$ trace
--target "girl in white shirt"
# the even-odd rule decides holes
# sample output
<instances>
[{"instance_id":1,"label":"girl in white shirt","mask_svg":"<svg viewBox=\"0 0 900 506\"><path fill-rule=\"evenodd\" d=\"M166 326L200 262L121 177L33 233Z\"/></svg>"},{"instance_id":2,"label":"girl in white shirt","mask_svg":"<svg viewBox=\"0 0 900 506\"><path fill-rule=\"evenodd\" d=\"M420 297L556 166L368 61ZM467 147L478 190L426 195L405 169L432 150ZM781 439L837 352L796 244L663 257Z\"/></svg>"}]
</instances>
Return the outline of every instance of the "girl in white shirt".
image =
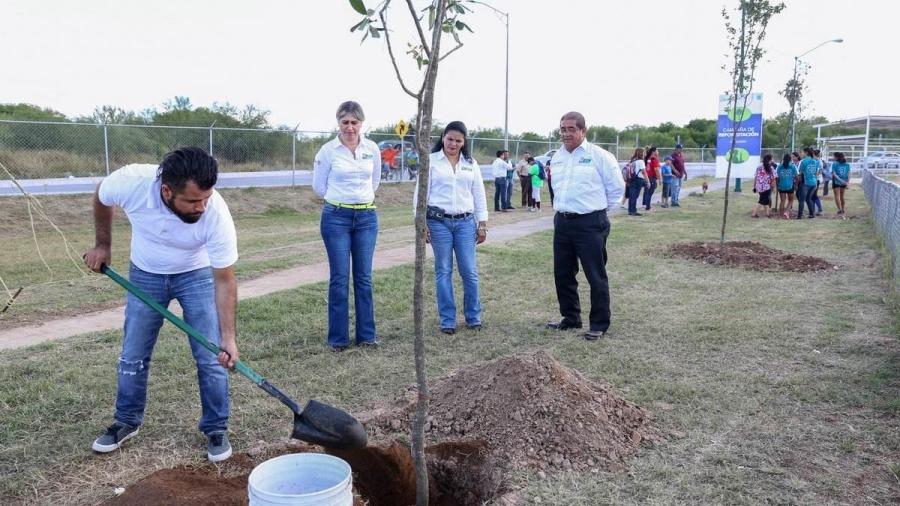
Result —
<instances>
[{"instance_id":1,"label":"girl in white shirt","mask_svg":"<svg viewBox=\"0 0 900 506\"><path fill-rule=\"evenodd\" d=\"M486 240L488 215L484 184L478 163L471 157L466 146L467 129L462 122L454 121L448 124L430 156L429 171L428 205L426 239L431 243L434 254L436 291L441 330L444 334L454 334L456 329L456 306L454 298L452 279L452 263L454 254L463 283L465 323L469 329L480 330L482 324L475 247Z\"/></svg>"},{"instance_id":2,"label":"girl in white shirt","mask_svg":"<svg viewBox=\"0 0 900 506\"><path fill-rule=\"evenodd\" d=\"M313 190L324 199L320 228L327 252L330 269L328 300L328 330L327 343L333 351L340 352L350 347L348 294L352 260L356 320L355 335L356 346L378 346L375 327L371 272L378 229L378 220L374 203L375 192L380 182L381 156L377 145L360 134L364 117L361 106L355 102L349 101L341 104L336 112L340 134L320 149L314 161Z\"/></svg>"}]
</instances>

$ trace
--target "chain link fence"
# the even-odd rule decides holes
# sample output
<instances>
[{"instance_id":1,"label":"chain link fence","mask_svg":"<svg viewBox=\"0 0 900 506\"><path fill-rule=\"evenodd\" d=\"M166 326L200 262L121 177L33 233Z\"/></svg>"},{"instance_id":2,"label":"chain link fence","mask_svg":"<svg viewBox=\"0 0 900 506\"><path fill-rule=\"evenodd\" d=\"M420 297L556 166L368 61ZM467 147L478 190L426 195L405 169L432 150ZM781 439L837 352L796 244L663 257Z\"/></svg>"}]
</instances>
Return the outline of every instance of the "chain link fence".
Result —
<instances>
[{"instance_id":1,"label":"chain link fence","mask_svg":"<svg viewBox=\"0 0 900 506\"><path fill-rule=\"evenodd\" d=\"M216 157L223 172L249 172L311 169L315 155L322 145L334 137L335 132L293 130L289 129L260 129L193 126L136 125L0 120L0 160L21 179L37 179L102 176L128 163L156 163L166 153L180 146L201 146ZM499 150L508 149L513 160L518 160L526 151L538 156L547 155L559 147L559 141L552 134L544 138L510 138L507 149L503 138L469 137L469 151L481 164L490 164ZM407 138L400 166L393 170L405 181L414 176L418 160L413 144ZM629 160L639 140L637 136L628 142L589 140L615 154L619 160ZM715 149L703 148L684 148L686 162L714 162ZM400 144L400 140L394 135L371 133L368 137L383 146ZM674 147L658 147L661 157L670 154ZM390 176L392 171L386 170L385 175ZM431 143L439 138L433 135Z\"/></svg>"},{"instance_id":2,"label":"chain link fence","mask_svg":"<svg viewBox=\"0 0 900 506\"><path fill-rule=\"evenodd\" d=\"M866 197L871 207L876 230L882 236L885 246L891 252L891 261L894 284L895 289L900 288L900 185L877 176L872 170L864 170L862 185Z\"/></svg>"}]
</instances>

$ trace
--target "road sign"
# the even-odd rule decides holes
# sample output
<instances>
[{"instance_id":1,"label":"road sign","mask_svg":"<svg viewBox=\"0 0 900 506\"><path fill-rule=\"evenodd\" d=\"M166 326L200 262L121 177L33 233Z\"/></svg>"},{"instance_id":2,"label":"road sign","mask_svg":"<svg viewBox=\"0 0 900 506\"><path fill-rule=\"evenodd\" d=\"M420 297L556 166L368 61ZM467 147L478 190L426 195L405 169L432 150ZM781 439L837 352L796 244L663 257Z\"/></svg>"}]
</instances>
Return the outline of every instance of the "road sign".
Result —
<instances>
[{"instance_id":1,"label":"road sign","mask_svg":"<svg viewBox=\"0 0 900 506\"><path fill-rule=\"evenodd\" d=\"M397 135L401 139L405 137L409 130L409 124L405 121L402 118L396 125L394 130Z\"/></svg>"}]
</instances>

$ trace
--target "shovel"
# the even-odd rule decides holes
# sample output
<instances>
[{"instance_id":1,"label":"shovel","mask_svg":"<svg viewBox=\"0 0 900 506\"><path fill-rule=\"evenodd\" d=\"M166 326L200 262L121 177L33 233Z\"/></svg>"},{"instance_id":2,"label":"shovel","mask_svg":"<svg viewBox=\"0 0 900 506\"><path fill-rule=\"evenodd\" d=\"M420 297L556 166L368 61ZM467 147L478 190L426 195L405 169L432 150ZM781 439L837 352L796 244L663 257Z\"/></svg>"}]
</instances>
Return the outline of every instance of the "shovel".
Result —
<instances>
[{"instance_id":1,"label":"shovel","mask_svg":"<svg viewBox=\"0 0 900 506\"><path fill-rule=\"evenodd\" d=\"M307 442L337 449L347 449L364 448L367 444L367 434L362 424L346 412L326 404L310 399L304 408L300 410L298 404L239 359L233 368L252 381L264 391L290 408L294 414L292 437ZM182 320L151 298L136 286L108 266L102 265L100 271L151 307L205 348L216 355L223 351L194 328Z\"/></svg>"}]
</instances>

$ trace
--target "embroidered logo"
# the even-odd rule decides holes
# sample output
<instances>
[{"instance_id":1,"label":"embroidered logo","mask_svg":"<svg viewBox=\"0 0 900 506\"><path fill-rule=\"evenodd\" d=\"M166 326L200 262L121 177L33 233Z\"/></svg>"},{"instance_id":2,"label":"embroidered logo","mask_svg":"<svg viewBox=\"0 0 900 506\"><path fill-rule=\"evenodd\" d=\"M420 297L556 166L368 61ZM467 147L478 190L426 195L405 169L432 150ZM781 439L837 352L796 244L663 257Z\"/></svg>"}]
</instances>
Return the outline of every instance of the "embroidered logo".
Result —
<instances>
[{"instance_id":1,"label":"embroidered logo","mask_svg":"<svg viewBox=\"0 0 900 506\"><path fill-rule=\"evenodd\" d=\"M374 156L370 153L363 153L361 158L364 160L372 159L373 157Z\"/></svg>"},{"instance_id":2,"label":"embroidered logo","mask_svg":"<svg viewBox=\"0 0 900 506\"><path fill-rule=\"evenodd\" d=\"M592 158L590 157L583 157L579 159L577 163L580 165L585 164L591 164L592 162Z\"/></svg>"}]
</instances>

